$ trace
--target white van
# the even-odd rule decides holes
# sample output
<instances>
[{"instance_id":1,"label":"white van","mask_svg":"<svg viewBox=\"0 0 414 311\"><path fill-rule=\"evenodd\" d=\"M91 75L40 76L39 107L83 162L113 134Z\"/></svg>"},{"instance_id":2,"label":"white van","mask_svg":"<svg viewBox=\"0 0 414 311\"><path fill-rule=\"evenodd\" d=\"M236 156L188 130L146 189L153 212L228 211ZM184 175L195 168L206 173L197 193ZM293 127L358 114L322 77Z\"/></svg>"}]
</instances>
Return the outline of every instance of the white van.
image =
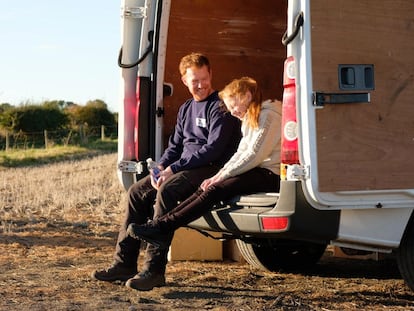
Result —
<instances>
[{"instance_id":1,"label":"white van","mask_svg":"<svg viewBox=\"0 0 414 311\"><path fill-rule=\"evenodd\" d=\"M283 99L281 193L263 193L235 198L192 223L194 229L222 232L227 238L235 238L241 253L250 264L270 270L285 268L299 269L317 263L328 244L348 249L395 255L402 275L409 287L414 290L414 226L412 216L414 204L414 61L412 57L414 26L414 2L407 0L351 0L343 1L321 0L238 0L122 0L122 46L118 62L122 69L122 103L119 116L119 177L125 188L147 173L143 162L150 157L158 159L173 128L178 107L189 95L181 82L177 66L181 57L193 51L204 52L212 63L214 88L220 89L233 78L248 75L256 78L262 87L264 98Z\"/></svg>"}]
</instances>

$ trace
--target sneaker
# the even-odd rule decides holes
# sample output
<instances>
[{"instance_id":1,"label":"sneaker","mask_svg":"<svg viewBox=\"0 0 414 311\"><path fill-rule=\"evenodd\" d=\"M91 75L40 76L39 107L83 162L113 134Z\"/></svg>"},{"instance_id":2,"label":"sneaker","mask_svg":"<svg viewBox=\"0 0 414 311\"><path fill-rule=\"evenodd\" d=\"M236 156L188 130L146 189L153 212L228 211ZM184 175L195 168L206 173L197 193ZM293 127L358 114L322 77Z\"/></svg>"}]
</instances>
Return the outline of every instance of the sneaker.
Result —
<instances>
[{"instance_id":1,"label":"sneaker","mask_svg":"<svg viewBox=\"0 0 414 311\"><path fill-rule=\"evenodd\" d=\"M126 286L133 289L143 291L147 291L151 290L155 287L160 287L165 286L165 278L164 274L161 274L153 273L149 271L143 271L138 274L126 282Z\"/></svg>"},{"instance_id":2,"label":"sneaker","mask_svg":"<svg viewBox=\"0 0 414 311\"><path fill-rule=\"evenodd\" d=\"M146 242L151 244L161 249L167 249L170 245L170 234L161 232L158 226L154 225L150 223L141 225L138 225L134 223L130 223L127 229L127 234L135 239L139 239Z\"/></svg>"},{"instance_id":3,"label":"sneaker","mask_svg":"<svg viewBox=\"0 0 414 311\"><path fill-rule=\"evenodd\" d=\"M123 267L120 265L114 264L114 265L106 269L102 270L96 270L92 272L92 278L101 281L105 281L109 282L120 281L124 282L133 277L137 274L137 270L135 269L127 268Z\"/></svg>"}]
</instances>

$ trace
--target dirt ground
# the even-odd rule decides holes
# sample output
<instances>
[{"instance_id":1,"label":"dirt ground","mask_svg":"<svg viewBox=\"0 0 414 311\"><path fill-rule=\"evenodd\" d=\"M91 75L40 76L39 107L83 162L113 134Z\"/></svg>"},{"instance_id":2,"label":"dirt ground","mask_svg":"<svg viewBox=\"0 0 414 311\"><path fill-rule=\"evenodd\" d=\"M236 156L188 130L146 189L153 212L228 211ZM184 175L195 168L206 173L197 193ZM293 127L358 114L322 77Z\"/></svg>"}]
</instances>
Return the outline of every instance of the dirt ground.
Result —
<instances>
[{"instance_id":1,"label":"dirt ground","mask_svg":"<svg viewBox=\"0 0 414 311\"><path fill-rule=\"evenodd\" d=\"M42 221L34 222L21 222L9 223L0 235L0 310L166 310L170 311L181 310L334 310L414 310L414 294L404 284L393 261L365 261L334 258L328 252L313 270L305 274L293 273L270 273L252 269L248 264L229 261L217 262L202 262L178 261L169 263L166 276L167 286L146 292L138 292L122 285L95 281L90 278L90 272L96 268L106 267L111 260L116 234L116 226L108 223L97 224Z\"/></svg>"},{"instance_id":2,"label":"dirt ground","mask_svg":"<svg viewBox=\"0 0 414 311\"><path fill-rule=\"evenodd\" d=\"M166 276L167 286L146 292L139 292L120 285L91 280L90 273L97 268L105 268L111 263L119 222L122 215L125 191L121 188L116 172L117 154L106 154L86 158L34 166L14 168L0 168L0 310L110 310L186 311L211 310L215 311L286 310L414 310L414 293L406 287L393 261L362 261L332 257L332 252L328 252L314 269L305 273L271 273L253 269L247 264L228 260L220 262L176 261L169 263Z\"/></svg>"}]
</instances>

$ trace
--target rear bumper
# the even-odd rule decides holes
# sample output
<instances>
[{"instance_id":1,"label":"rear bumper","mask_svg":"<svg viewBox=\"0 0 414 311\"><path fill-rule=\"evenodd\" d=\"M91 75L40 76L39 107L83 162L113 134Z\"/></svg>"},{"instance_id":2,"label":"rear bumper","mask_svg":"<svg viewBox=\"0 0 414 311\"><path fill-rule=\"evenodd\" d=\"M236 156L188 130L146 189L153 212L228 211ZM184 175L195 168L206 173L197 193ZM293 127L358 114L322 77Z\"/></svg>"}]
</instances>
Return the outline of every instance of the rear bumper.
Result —
<instances>
[{"instance_id":1,"label":"rear bumper","mask_svg":"<svg viewBox=\"0 0 414 311\"><path fill-rule=\"evenodd\" d=\"M232 203L221 208L216 209L208 213L190 224L189 226L200 230L215 231L221 232L238 237L273 238L284 238L322 242L328 242L336 238L338 230L340 211L323 211L317 210L308 204L303 194L301 183L294 181L281 181L281 185L279 197L275 204L268 206L269 202L264 203L262 207L258 204L259 196L255 198L252 204L245 202L242 206ZM288 217L288 226L282 230L263 230L262 219L269 217ZM268 201L267 197L263 202Z\"/></svg>"}]
</instances>

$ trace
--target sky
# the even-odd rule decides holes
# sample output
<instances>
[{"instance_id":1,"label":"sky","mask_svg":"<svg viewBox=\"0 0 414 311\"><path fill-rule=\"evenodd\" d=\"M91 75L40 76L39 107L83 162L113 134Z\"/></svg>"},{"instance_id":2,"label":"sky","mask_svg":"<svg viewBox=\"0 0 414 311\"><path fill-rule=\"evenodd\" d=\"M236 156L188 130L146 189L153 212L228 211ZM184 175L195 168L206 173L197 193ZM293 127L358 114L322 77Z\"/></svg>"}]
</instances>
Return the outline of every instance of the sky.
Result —
<instances>
[{"instance_id":1,"label":"sky","mask_svg":"<svg viewBox=\"0 0 414 311\"><path fill-rule=\"evenodd\" d=\"M8 103L15 106L26 103L40 103L47 100L61 100L73 102L83 106L87 101L98 99L102 100L108 105L108 109L113 112L119 111L118 106L120 78L120 72L117 62L118 55L121 43L120 25L121 21L121 0L0 0L0 103Z\"/></svg>"}]
</instances>

